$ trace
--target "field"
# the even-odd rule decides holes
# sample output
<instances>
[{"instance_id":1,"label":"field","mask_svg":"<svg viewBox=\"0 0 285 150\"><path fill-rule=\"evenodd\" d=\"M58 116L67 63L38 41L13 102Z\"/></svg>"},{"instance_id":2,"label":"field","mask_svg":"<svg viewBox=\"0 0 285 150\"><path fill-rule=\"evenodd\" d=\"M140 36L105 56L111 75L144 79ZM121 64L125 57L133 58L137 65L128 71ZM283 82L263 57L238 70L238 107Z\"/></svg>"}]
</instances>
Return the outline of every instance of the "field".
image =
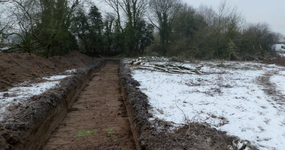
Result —
<instances>
[{"instance_id":1,"label":"field","mask_svg":"<svg viewBox=\"0 0 285 150\"><path fill-rule=\"evenodd\" d=\"M184 124L196 122L202 124L207 124L214 128L222 131L226 131L228 135L233 135L240 138L239 145L241 146L249 143L261 150L281 149L285 147L285 86L282 84L285 79L285 67L255 62L238 62L216 61L198 61L194 63L186 63L172 62L167 59L155 58L140 58L138 61L140 65L132 66L132 77L140 83L140 90L147 95L151 106L149 110L153 115L152 120L160 119L169 122L175 126L180 126ZM130 60L125 62L131 62Z\"/></svg>"},{"instance_id":2,"label":"field","mask_svg":"<svg viewBox=\"0 0 285 150\"><path fill-rule=\"evenodd\" d=\"M58 56L47 59L28 54L8 54L0 53L0 149L45 149L118 149L123 150L138 149L155 150L159 149L228 150L279 150L285 146L285 110L284 106L285 88L282 82L285 78L285 62L283 58L265 60L260 62L208 61L182 62L161 57L142 57L136 60L130 59L115 60L111 59L93 59L77 52L73 52L66 56Z\"/></svg>"}]
</instances>

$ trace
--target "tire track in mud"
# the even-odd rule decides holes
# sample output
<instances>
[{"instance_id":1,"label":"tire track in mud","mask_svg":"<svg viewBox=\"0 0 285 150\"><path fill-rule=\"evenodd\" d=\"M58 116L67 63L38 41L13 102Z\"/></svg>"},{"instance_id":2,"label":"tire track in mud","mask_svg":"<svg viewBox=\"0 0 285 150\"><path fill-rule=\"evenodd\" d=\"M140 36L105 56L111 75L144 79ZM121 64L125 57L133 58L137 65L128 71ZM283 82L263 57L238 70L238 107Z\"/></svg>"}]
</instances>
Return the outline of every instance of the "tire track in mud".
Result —
<instances>
[{"instance_id":1,"label":"tire track in mud","mask_svg":"<svg viewBox=\"0 0 285 150\"><path fill-rule=\"evenodd\" d=\"M283 108L285 103L284 98L285 100L285 96L280 93L280 92L276 90L276 86L275 84L270 82L270 79L273 75L278 74L278 71L273 71L275 72L267 72L262 76L258 78L258 84L264 87L263 91L269 96L273 99L272 100L276 102L279 106L277 106L273 103L271 103L273 106L279 110L283 110L285 108Z\"/></svg>"},{"instance_id":2,"label":"tire track in mud","mask_svg":"<svg viewBox=\"0 0 285 150\"><path fill-rule=\"evenodd\" d=\"M106 62L106 65L99 72L95 73L93 78L80 94L76 101L68 112L65 118L53 132L50 137L42 148L42 150L83 150L116 149L116 150L125 149L130 150L135 149L135 147L125 106L124 105L122 96L119 85L118 68L118 63L112 62Z\"/></svg>"}]
</instances>

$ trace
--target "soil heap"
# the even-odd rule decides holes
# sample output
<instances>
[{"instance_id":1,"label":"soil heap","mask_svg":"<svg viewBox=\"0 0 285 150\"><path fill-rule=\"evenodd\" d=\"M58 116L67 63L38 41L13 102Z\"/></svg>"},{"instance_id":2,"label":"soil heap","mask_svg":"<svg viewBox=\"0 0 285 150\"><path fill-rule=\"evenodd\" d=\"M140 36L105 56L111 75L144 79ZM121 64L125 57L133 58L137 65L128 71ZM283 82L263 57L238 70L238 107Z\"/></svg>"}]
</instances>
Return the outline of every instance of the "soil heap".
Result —
<instances>
[{"instance_id":1,"label":"soil heap","mask_svg":"<svg viewBox=\"0 0 285 150\"><path fill-rule=\"evenodd\" d=\"M70 69L77 69L81 67L85 67L92 64L93 59L89 57L78 52L74 51L65 56L55 56L48 59L42 58L32 54L25 53L21 54L13 53L4 53L0 52L0 92L6 91L10 88L16 86L20 83L42 77L58 74Z\"/></svg>"}]
</instances>

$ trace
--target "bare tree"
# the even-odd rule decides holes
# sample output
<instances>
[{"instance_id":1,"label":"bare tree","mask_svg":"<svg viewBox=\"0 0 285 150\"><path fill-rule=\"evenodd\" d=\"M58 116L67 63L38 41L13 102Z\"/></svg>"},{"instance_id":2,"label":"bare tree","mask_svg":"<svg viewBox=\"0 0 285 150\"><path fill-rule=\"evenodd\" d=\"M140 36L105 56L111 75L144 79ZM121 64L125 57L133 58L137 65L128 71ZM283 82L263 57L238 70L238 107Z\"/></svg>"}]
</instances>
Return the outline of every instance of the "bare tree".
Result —
<instances>
[{"instance_id":1,"label":"bare tree","mask_svg":"<svg viewBox=\"0 0 285 150\"><path fill-rule=\"evenodd\" d=\"M116 20L116 24L122 31L123 29L123 28L121 24L121 3L120 5L121 1L119 0L104 0L104 2L112 8L115 13L117 18Z\"/></svg>"},{"instance_id":2,"label":"bare tree","mask_svg":"<svg viewBox=\"0 0 285 150\"><path fill-rule=\"evenodd\" d=\"M147 8L147 6L148 4L146 0L122 0L122 3L119 3L121 7L124 11L126 15L128 18L128 22L131 23L132 26L135 27L137 22L142 18Z\"/></svg>"},{"instance_id":3,"label":"bare tree","mask_svg":"<svg viewBox=\"0 0 285 150\"><path fill-rule=\"evenodd\" d=\"M116 15L117 19L117 23L123 30L122 23L122 16L126 18L128 23L130 23L130 25L134 27L139 20L143 17L148 6L148 0L104 0L104 2L112 8ZM123 11L123 15L122 13Z\"/></svg>"},{"instance_id":4,"label":"bare tree","mask_svg":"<svg viewBox=\"0 0 285 150\"><path fill-rule=\"evenodd\" d=\"M138 33L136 29L140 21L141 22L142 21L146 11L148 7L148 0L104 0L106 4L110 6L114 11L116 15L117 19L116 24L120 28L120 32L125 34L125 41L124 45L126 46L125 53L129 55L133 55L139 51L138 48L137 44L138 40L137 36ZM123 22L121 18L126 18L124 26L123 27Z\"/></svg>"},{"instance_id":5,"label":"bare tree","mask_svg":"<svg viewBox=\"0 0 285 150\"><path fill-rule=\"evenodd\" d=\"M27 1L21 0L10 0L6 2L8 3L4 3L4 8L7 9L3 12L2 12L5 17L6 15L5 23L5 27L1 29L2 33L2 38L8 40L12 38L14 39L18 39L13 48L10 49L18 48L22 48L25 51L30 52L31 37L27 38L30 33L31 26L33 26L33 23L31 23L32 19L36 19L34 15L38 8L34 5L38 2L35 0L25 0ZM22 44L19 43L19 41L22 41Z\"/></svg>"},{"instance_id":6,"label":"bare tree","mask_svg":"<svg viewBox=\"0 0 285 150\"><path fill-rule=\"evenodd\" d=\"M150 8L155 15L156 19L157 19L158 25L155 25L155 24L150 18L150 21L156 26L159 31L160 37L160 41L163 51L164 54L166 54L167 50L167 44L169 43L169 39L171 31L171 27L172 21L177 11L181 5L180 0L152 0L150 3Z\"/></svg>"},{"instance_id":7,"label":"bare tree","mask_svg":"<svg viewBox=\"0 0 285 150\"><path fill-rule=\"evenodd\" d=\"M204 17L205 22L206 22L208 27L210 28L214 28L217 27L218 23L218 15L215 10L211 7L205 6L206 5L201 5L196 11L196 12Z\"/></svg>"},{"instance_id":8,"label":"bare tree","mask_svg":"<svg viewBox=\"0 0 285 150\"><path fill-rule=\"evenodd\" d=\"M230 32L235 31L235 32L239 31L242 26L242 21L241 14L237 12L237 8L236 7L232 7L227 4L227 1L224 1L223 3L222 1L219 7L218 16L218 28L223 32Z\"/></svg>"},{"instance_id":9,"label":"bare tree","mask_svg":"<svg viewBox=\"0 0 285 150\"><path fill-rule=\"evenodd\" d=\"M58 1L52 0L53 1L41 0L9 0L8 4L9 10L7 13L10 17L12 21L9 22L8 28L3 36L6 38L15 37L20 40L14 43L14 48L22 51L31 53L33 50L37 50L39 53L39 50L43 51L47 50L48 53L51 46L62 42L63 39L70 35L68 30L70 22L72 16L72 12L75 6L79 1L77 0L69 0L71 1L63 0ZM44 54L47 56L48 54Z\"/></svg>"}]
</instances>

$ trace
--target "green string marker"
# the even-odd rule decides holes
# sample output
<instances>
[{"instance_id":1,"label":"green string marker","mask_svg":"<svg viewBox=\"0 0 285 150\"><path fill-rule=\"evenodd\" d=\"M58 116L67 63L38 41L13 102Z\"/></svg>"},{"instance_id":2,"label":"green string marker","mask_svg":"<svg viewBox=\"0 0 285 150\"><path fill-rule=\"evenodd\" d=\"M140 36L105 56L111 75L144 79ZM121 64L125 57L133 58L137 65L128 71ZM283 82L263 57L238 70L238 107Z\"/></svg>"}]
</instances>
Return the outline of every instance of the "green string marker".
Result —
<instances>
[{"instance_id":1,"label":"green string marker","mask_svg":"<svg viewBox=\"0 0 285 150\"><path fill-rule=\"evenodd\" d=\"M111 129L104 129L102 130L107 132L107 130L110 135L110 133L114 133L116 132L112 131L112 127Z\"/></svg>"},{"instance_id":2,"label":"green string marker","mask_svg":"<svg viewBox=\"0 0 285 150\"><path fill-rule=\"evenodd\" d=\"M78 131L78 136L85 136L84 131Z\"/></svg>"},{"instance_id":3,"label":"green string marker","mask_svg":"<svg viewBox=\"0 0 285 150\"><path fill-rule=\"evenodd\" d=\"M82 136L81 137L88 135L90 136L91 135L96 135L97 134L97 130L96 129L94 130L85 131L85 130L78 131L78 136ZM108 134L115 133L112 129L113 128L109 129L104 129L101 131L106 131Z\"/></svg>"},{"instance_id":4,"label":"green string marker","mask_svg":"<svg viewBox=\"0 0 285 150\"><path fill-rule=\"evenodd\" d=\"M116 133L112 131L112 129L109 130L111 131L107 132L110 134L111 133Z\"/></svg>"}]
</instances>

